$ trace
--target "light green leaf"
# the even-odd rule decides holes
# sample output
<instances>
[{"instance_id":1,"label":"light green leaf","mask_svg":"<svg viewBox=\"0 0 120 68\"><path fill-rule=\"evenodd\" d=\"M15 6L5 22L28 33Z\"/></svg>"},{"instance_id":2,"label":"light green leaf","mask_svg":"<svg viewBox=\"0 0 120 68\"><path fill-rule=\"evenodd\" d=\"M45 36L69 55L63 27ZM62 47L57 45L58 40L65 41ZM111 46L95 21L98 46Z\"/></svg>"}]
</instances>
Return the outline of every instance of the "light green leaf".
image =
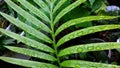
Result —
<instances>
[{"instance_id":1,"label":"light green leaf","mask_svg":"<svg viewBox=\"0 0 120 68\"><path fill-rule=\"evenodd\" d=\"M27 20L35 25L41 29L43 29L45 31L50 32L50 29L44 24L39 20L24 10L20 7L18 6L10 0L5 0L6 3L11 7L18 13L22 16Z\"/></svg>"},{"instance_id":2,"label":"light green leaf","mask_svg":"<svg viewBox=\"0 0 120 68\"><path fill-rule=\"evenodd\" d=\"M102 31L114 29L120 28L120 25L101 25L99 26L94 26L82 29L72 32L66 35L60 39L57 43L57 47L66 42L75 38L89 34Z\"/></svg>"},{"instance_id":3,"label":"light green leaf","mask_svg":"<svg viewBox=\"0 0 120 68\"><path fill-rule=\"evenodd\" d=\"M29 49L17 47L11 46L4 46L7 48L12 51L26 55L39 58L42 59L52 61L56 61L56 58L48 54L41 52Z\"/></svg>"},{"instance_id":4,"label":"light green leaf","mask_svg":"<svg viewBox=\"0 0 120 68\"><path fill-rule=\"evenodd\" d=\"M8 36L9 36L27 45L35 48L38 49L48 52L52 52L53 54L54 50L53 49L46 45L36 41L28 38L26 37L21 36L12 32L5 30L1 28L0 27L0 32L1 32L7 35Z\"/></svg>"},{"instance_id":5,"label":"light green leaf","mask_svg":"<svg viewBox=\"0 0 120 68\"><path fill-rule=\"evenodd\" d=\"M95 1L96 0L89 0L91 6L93 6L93 5Z\"/></svg>"},{"instance_id":6,"label":"light green leaf","mask_svg":"<svg viewBox=\"0 0 120 68\"><path fill-rule=\"evenodd\" d=\"M0 57L1 60L14 64L23 66L33 68L49 68L47 67L52 68L59 68L57 66L47 63L40 62L34 61L25 60L21 59L10 58L6 57Z\"/></svg>"},{"instance_id":7,"label":"light green leaf","mask_svg":"<svg viewBox=\"0 0 120 68\"><path fill-rule=\"evenodd\" d=\"M120 66L108 64L101 63L95 62L86 61L80 60L65 60L67 61L63 61L61 64L61 66L66 67L72 68L70 67L74 68L72 67L77 68L120 68Z\"/></svg>"},{"instance_id":8,"label":"light green leaf","mask_svg":"<svg viewBox=\"0 0 120 68\"><path fill-rule=\"evenodd\" d=\"M25 0L18 0L20 3L30 11L35 14L35 15L39 17L47 22L50 22L49 18L44 14L46 13L44 13L34 6Z\"/></svg>"},{"instance_id":9,"label":"light green leaf","mask_svg":"<svg viewBox=\"0 0 120 68\"><path fill-rule=\"evenodd\" d=\"M84 52L97 51L103 50L114 49L120 48L120 43L114 42L109 42L105 43L98 43L86 44L73 46L66 48L60 51L59 56L62 56L71 54Z\"/></svg>"},{"instance_id":10,"label":"light green leaf","mask_svg":"<svg viewBox=\"0 0 120 68\"><path fill-rule=\"evenodd\" d=\"M54 14L64 3L68 0L60 0L55 7L53 11Z\"/></svg>"},{"instance_id":11,"label":"light green leaf","mask_svg":"<svg viewBox=\"0 0 120 68\"><path fill-rule=\"evenodd\" d=\"M87 0L79 0L75 1L75 2L64 9L57 15L54 21L54 25L55 24L66 14L70 11L78 6L86 1Z\"/></svg>"},{"instance_id":12,"label":"light green leaf","mask_svg":"<svg viewBox=\"0 0 120 68\"><path fill-rule=\"evenodd\" d=\"M50 4L53 0L45 0L46 2L46 3Z\"/></svg>"},{"instance_id":13,"label":"light green leaf","mask_svg":"<svg viewBox=\"0 0 120 68\"><path fill-rule=\"evenodd\" d=\"M27 32L32 35L36 37L37 38L49 43L52 43L52 40L44 34L37 30L33 28L32 27L25 24L17 19L14 18L4 13L1 13L0 11L0 14L8 20L13 24Z\"/></svg>"},{"instance_id":14,"label":"light green leaf","mask_svg":"<svg viewBox=\"0 0 120 68\"><path fill-rule=\"evenodd\" d=\"M43 10L49 13L50 11L48 7L44 1L40 0L33 0L36 4L40 6Z\"/></svg>"},{"instance_id":15,"label":"light green leaf","mask_svg":"<svg viewBox=\"0 0 120 68\"><path fill-rule=\"evenodd\" d=\"M58 0L53 0L54 2L54 3Z\"/></svg>"},{"instance_id":16,"label":"light green leaf","mask_svg":"<svg viewBox=\"0 0 120 68\"><path fill-rule=\"evenodd\" d=\"M55 35L56 36L63 30L71 26L76 25L81 23L85 23L90 21L101 20L112 19L118 17L116 16L87 16L89 17L84 17L71 20L67 22L66 22L62 25L56 30Z\"/></svg>"}]
</instances>

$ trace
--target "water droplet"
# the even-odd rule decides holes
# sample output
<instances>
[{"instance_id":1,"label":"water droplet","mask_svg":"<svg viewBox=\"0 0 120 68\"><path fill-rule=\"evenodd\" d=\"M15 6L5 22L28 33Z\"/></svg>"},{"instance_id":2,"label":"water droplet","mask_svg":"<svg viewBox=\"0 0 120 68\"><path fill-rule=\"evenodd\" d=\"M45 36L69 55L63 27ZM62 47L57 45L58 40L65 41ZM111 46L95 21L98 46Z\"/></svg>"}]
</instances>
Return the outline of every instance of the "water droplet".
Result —
<instances>
[{"instance_id":1,"label":"water droplet","mask_svg":"<svg viewBox=\"0 0 120 68\"><path fill-rule=\"evenodd\" d=\"M69 38L71 39L75 37L73 36L72 34Z\"/></svg>"},{"instance_id":2,"label":"water droplet","mask_svg":"<svg viewBox=\"0 0 120 68\"><path fill-rule=\"evenodd\" d=\"M77 50L78 52L82 52L84 50L82 48L78 48Z\"/></svg>"},{"instance_id":3,"label":"water droplet","mask_svg":"<svg viewBox=\"0 0 120 68\"><path fill-rule=\"evenodd\" d=\"M41 2L41 7L45 7L46 6L42 3Z\"/></svg>"},{"instance_id":4,"label":"water droplet","mask_svg":"<svg viewBox=\"0 0 120 68\"><path fill-rule=\"evenodd\" d=\"M87 48L89 49L87 50L93 50L95 48L91 46Z\"/></svg>"},{"instance_id":5,"label":"water droplet","mask_svg":"<svg viewBox=\"0 0 120 68\"><path fill-rule=\"evenodd\" d=\"M77 24L73 22L69 25L72 25Z\"/></svg>"},{"instance_id":6,"label":"water droplet","mask_svg":"<svg viewBox=\"0 0 120 68\"><path fill-rule=\"evenodd\" d=\"M97 46L96 48L97 50L101 50L101 47Z\"/></svg>"},{"instance_id":7,"label":"water droplet","mask_svg":"<svg viewBox=\"0 0 120 68\"><path fill-rule=\"evenodd\" d=\"M64 28L68 27L66 26L68 25L64 25Z\"/></svg>"},{"instance_id":8,"label":"water droplet","mask_svg":"<svg viewBox=\"0 0 120 68\"><path fill-rule=\"evenodd\" d=\"M78 36L82 35L82 32L80 32L79 31Z\"/></svg>"},{"instance_id":9,"label":"water droplet","mask_svg":"<svg viewBox=\"0 0 120 68\"><path fill-rule=\"evenodd\" d=\"M94 32L94 28L90 29L89 28L89 33L93 33Z\"/></svg>"},{"instance_id":10,"label":"water droplet","mask_svg":"<svg viewBox=\"0 0 120 68\"><path fill-rule=\"evenodd\" d=\"M65 41L68 41L69 39L70 38L66 38Z\"/></svg>"},{"instance_id":11,"label":"water droplet","mask_svg":"<svg viewBox=\"0 0 120 68\"><path fill-rule=\"evenodd\" d=\"M92 66L89 68L98 68L93 66Z\"/></svg>"},{"instance_id":12,"label":"water droplet","mask_svg":"<svg viewBox=\"0 0 120 68\"><path fill-rule=\"evenodd\" d=\"M79 68L80 66L81 65L76 65L75 68Z\"/></svg>"}]
</instances>

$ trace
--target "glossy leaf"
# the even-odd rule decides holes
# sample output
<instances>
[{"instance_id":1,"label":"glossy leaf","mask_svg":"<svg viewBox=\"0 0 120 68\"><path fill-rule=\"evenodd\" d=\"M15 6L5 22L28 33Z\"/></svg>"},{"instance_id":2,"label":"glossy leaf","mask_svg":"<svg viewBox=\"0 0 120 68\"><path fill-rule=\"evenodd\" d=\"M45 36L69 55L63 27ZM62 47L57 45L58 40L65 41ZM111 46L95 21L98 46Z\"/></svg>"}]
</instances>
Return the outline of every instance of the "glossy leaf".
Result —
<instances>
[{"instance_id":1,"label":"glossy leaf","mask_svg":"<svg viewBox=\"0 0 120 68\"><path fill-rule=\"evenodd\" d=\"M65 67L69 67L72 68L70 67L74 68L72 67L77 68L120 68L120 66L108 64L101 63L95 62L86 61L80 60L65 60L67 61L63 61L61 64L61 66Z\"/></svg>"},{"instance_id":2,"label":"glossy leaf","mask_svg":"<svg viewBox=\"0 0 120 68\"><path fill-rule=\"evenodd\" d=\"M13 24L27 32L32 35L39 39L40 39L46 42L51 43L53 41L51 39L44 34L39 31L35 29L30 26L29 26L22 22L17 19L14 18L4 13L2 13L0 12L1 15L8 20Z\"/></svg>"},{"instance_id":3,"label":"glossy leaf","mask_svg":"<svg viewBox=\"0 0 120 68\"><path fill-rule=\"evenodd\" d=\"M25 60L21 59L10 58L6 57L0 57L1 61L2 60L10 63L19 65L32 68L49 68L47 67L52 68L59 68L57 66L47 63L40 62L34 61Z\"/></svg>"},{"instance_id":4,"label":"glossy leaf","mask_svg":"<svg viewBox=\"0 0 120 68\"><path fill-rule=\"evenodd\" d=\"M12 51L26 55L39 58L42 59L48 60L51 61L56 61L56 58L48 54L41 52L29 49L17 47L11 46L4 46L7 48Z\"/></svg>"},{"instance_id":5,"label":"glossy leaf","mask_svg":"<svg viewBox=\"0 0 120 68\"><path fill-rule=\"evenodd\" d=\"M88 24L86 23L90 21L101 20L112 19L118 17L116 16L87 16L89 17L84 17L71 20L67 22L66 22L62 25L56 30L55 35L56 36L63 30L71 26L76 25L82 23L84 23Z\"/></svg>"},{"instance_id":6,"label":"glossy leaf","mask_svg":"<svg viewBox=\"0 0 120 68\"><path fill-rule=\"evenodd\" d=\"M36 4L40 6L44 11L49 12L50 12L49 8L48 7L44 1L42 0L33 0Z\"/></svg>"},{"instance_id":7,"label":"glossy leaf","mask_svg":"<svg viewBox=\"0 0 120 68\"><path fill-rule=\"evenodd\" d=\"M57 15L54 21L54 25L55 24L66 14L70 11L75 8L87 0L79 0L75 1L75 2L64 9Z\"/></svg>"},{"instance_id":8,"label":"glossy leaf","mask_svg":"<svg viewBox=\"0 0 120 68\"><path fill-rule=\"evenodd\" d=\"M36 41L28 38L26 37L21 36L12 32L5 30L1 28L0 27L0 32L1 32L7 35L8 36L9 36L27 45L35 48L38 49L48 52L52 52L53 54L54 50L53 49L46 45Z\"/></svg>"},{"instance_id":9,"label":"glossy leaf","mask_svg":"<svg viewBox=\"0 0 120 68\"><path fill-rule=\"evenodd\" d=\"M45 14L46 13L44 13L37 8L35 7L31 4L25 0L18 0L19 2L31 12L34 13L34 14L47 22L51 21L49 19Z\"/></svg>"},{"instance_id":10,"label":"glossy leaf","mask_svg":"<svg viewBox=\"0 0 120 68\"><path fill-rule=\"evenodd\" d=\"M97 51L103 50L114 49L120 48L120 43L112 42L109 42L105 43L98 43L86 44L73 46L66 48L60 51L59 56L62 56L71 54L84 52Z\"/></svg>"},{"instance_id":11,"label":"glossy leaf","mask_svg":"<svg viewBox=\"0 0 120 68\"><path fill-rule=\"evenodd\" d=\"M94 26L82 29L72 32L66 35L60 39L57 43L57 47L68 41L78 37L82 36L93 33L102 31L115 29L120 28L120 25L102 25L98 26Z\"/></svg>"},{"instance_id":12,"label":"glossy leaf","mask_svg":"<svg viewBox=\"0 0 120 68\"><path fill-rule=\"evenodd\" d=\"M44 24L39 20L24 10L20 7L18 6L10 0L5 0L6 3L11 7L18 13L22 16L27 20L35 25L41 29L46 30L44 31L50 32L50 29Z\"/></svg>"},{"instance_id":13,"label":"glossy leaf","mask_svg":"<svg viewBox=\"0 0 120 68\"><path fill-rule=\"evenodd\" d=\"M55 7L53 11L54 14L64 3L68 0L60 0Z\"/></svg>"}]
</instances>

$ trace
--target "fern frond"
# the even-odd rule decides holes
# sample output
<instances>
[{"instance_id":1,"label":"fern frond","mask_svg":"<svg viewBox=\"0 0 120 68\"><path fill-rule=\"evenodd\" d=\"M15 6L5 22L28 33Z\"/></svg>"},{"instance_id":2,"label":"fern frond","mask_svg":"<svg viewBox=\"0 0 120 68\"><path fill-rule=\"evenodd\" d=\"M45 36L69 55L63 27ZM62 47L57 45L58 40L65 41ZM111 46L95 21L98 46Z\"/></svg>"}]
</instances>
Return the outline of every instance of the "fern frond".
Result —
<instances>
[{"instance_id":1,"label":"fern frond","mask_svg":"<svg viewBox=\"0 0 120 68\"><path fill-rule=\"evenodd\" d=\"M67 22L66 22L63 24L56 30L55 35L56 36L65 29L71 26L72 26L82 23L87 22L101 20L105 20L110 19L117 18L117 16L87 16L89 17L84 17L71 20ZM86 23L86 24L87 24L88 23Z\"/></svg>"},{"instance_id":2,"label":"fern frond","mask_svg":"<svg viewBox=\"0 0 120 68\"><path fill-rule=\"evenodd\" d=\"M75 68L120 68L120 66L108 64L99 63L95 62L92 62L80 60L66 60L65 62L64 60L61 64L61 66L65 67L69 67L72 68L70 67Z\"/></svg>"},{"instance_id":3,"label":"fern frond","mask_svg":"<svg viewBox=\"0 0 120 68\"><path fill-rule=\"evenodd\" d=\"M120 48L120 43L114 42L108 42L104 43L95 43L89 44L77 45L66 48L60 51L59 55L60 57L63 56L71 54L80 53L84 52L97 51L104 50L115 49Z\"/></svg>"},{"instance_id":4,"label":"fern frond","mask_svg":"<svg viewBox=\"0 0 120 68\"><path fill-rule=\"evenodd\" d=\"M56 16L54 21L54 25L66 14L78 6L86 1L87 0L77 0L77 1L68 6L64 9Z\"/></svg>"},{"instance_id":5,"label":"fern frond","mask_svg":"<svg viewBox=\"0 0 120 68\"><path fill-rule=\"evenodd\" d=\"M57 43L57 47L58 47L64 43L75 38L89 34L93 33L107 30L116 29L118 28L119 30L120 26L120 25L101 25L99 26L95 26L82 29L72 32L66 35L60 39Z\"/></svg>"},{"instance_id":6,"label":"fern frond","mask_svg":"<svg viewBox=\"0 0 120 68\"><path fill-rule=\"evenodd\" d=\"M25 0L18 0L19 2L31 12L34 13L34 14L42 19L47 22L50 22L49 18L44 14L46 13L44 13L34 6Z\"/></svg>"},{"instance_id":7,"label":"fern frond","mask_svg":"<svg viewBox=\"0 0 120 68\"><path fill-rule=\"evenodd\" d=\"M50 13L49 7L48 7L46 3L41 0L32 0L45 11L49 13Z\"/></svg>"},{"instance_id":8,"label":"fern frond","mask_svg":"<svg viewBox=\"0 0 120 68\"><path fill-rule=\"evenodd\" d=\"M56 58L48 54L42 52L29 49L25 48L16 47L12 46L4 46L7 48L12 51L23 54L25 55L34 57L46 60L52 61L56 61Z\"/></svg>"},{"instance_id":9,"label":"fern frond","mask_svg":"<svg viewBox=\"0 0 120 68\"><path fill-rule=\"evenodd\" d=\"M6 3L18 13L22 16L28 21L35 25L41 29L43 29L45 31L50 32L50 29L48 28L49 27L44 24L39 20L30 14L26 11L22 9L22 8L18 6L10 0L5 0Z\"/></svg>"},{"instance_id":10,"label":"fern frond","mask_svg":"<svg viewBox=\"0 0 120 68\"><path fill-rule=\"evenodd\" d=\"M4 13L2 13L0 12L1 15L8 20L13 24L27 32L32 35L39 39L40 39L46 42L51 43L52 41L50 38L41 32L26 24L22 22L17 19L13 18L13 17L8 15ZM40 35L40 36L39 37L39 35Z\"/></svg>"},{"instance_id":11,"label":"fern frond","mask_svg":"<svg viewBox=\"0 0 120 68\"><path fill-rule=\"evenodd\" d=\"M35 48L38 49L48 52L50 52L54 53L54 50L48 46L39 42L36 41L32 39L30 39L26 37L21 36L15 33L5 30L1 28L0 27L0 31L8 36L9 36L27 45Z\"/></svg>"},{"instance_id":12,"label":"fern frond","mask_svg":"<svg viewBox=\"0 0 120 68\"><path fill-rule=\"evenodd\" d=\"M57 4L53 10L53 15L64 3L68 0L60 0Z\"/></svg>"},{"instance_id":13,"label":"fern frond","mask_svg":"<svg viewBox=\"0 0 120 68\"><path fill-rule=\"evenodd\" d=\"M93 33L107 30L118 29L120 28L120 25L105 25L93 26L82 29L77 30L70 33L69 33L58 40L56 40L59 33L68 28L71 26L74 26L78 24L87 22L92 21L101 20L105 20L110 19L117 18L117 16L93 16L83 17L71 20L68 21L61 25L57 29L55 28L58 22L64 15L71 11L75 8L79 6L83 3L87 1L88 0L77 0L71 4L59 11L58 13L57 10L61 8L61 6L65 4L67 0L34 0L31 2L35 2L34 4L38 5L36 6L32 4L32 3L27 0L18 0L18 1L20 5L17 4L11 0L5 0L5 1L18 15L22 16L25 21L29 22L33 25L28 25L27 23L21 22L23 21L19 19L19 20L7 14L0 12L0 14L10 22L15 25L19 28L31 35L35 37L36 38L30 38L25 36L21 36L16 33L9 31L6 30L2 28L0 28L0 32L23 43L24 44L34 48L33 49L16 47L14 46L4 46L8 49L15 52L23 54L29 56L41 59L42 61L36 62L38 61L32 61L28 60L18 59L6 57L0 57L0 60L2 60L10 63L19 65L32 68L59 68L66 67L71 68L69 67L81 68L102 68L120 68L120 66L104 64L102 63L98 63L86 61L78 60L69 60L71 59L66 60L62 59L61 61L62 57L72 54L85 52L96 51L120 48L120 43L113 42L99 43L83 44L72 46L70 46L64 49L59 50L59 48L58 47L67 42L78 37L79 37ZM37 26L35 27L40 29L36 29L32 26ZM50 62L46 62L46 60L48 61Z\"/></svg>"},{"instance_id":14,"label":"fern frond","mask_svg":"<svg viewBox=\"0 0 120 68\"><path fill-rule=\"evenodd\" d=\"M45 67L54 68L59 68L57 66L47 63L40 62L34 61L25 60L21 59L18 59L6 57L0 57L1 60L5 61L10 63L19 65L32 68L47 68Z\"/></svg>"}]
</instances>

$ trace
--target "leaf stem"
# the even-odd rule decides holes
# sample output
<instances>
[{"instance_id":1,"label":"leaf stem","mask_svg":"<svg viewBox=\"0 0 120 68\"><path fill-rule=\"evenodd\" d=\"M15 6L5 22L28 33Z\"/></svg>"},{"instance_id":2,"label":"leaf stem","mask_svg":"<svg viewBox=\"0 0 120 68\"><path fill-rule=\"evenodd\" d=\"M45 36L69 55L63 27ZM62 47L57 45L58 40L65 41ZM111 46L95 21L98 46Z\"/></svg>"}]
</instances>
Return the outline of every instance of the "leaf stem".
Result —
<instances>
[{"instance_id":1,"label":"leaf stem","mask_svg":"<svg viewBox=\"0 0 120 68\"><path fill-rule=\"evenodd\" d=\"M50 18L51 28L52 32L51 33L53 41L53 46L55 50L55 54L57 59L57 61L60 67L61 68L60 63L60 59L58 55L58 50L57 50L55 37L54 26L53 19L54 21L53 16L53 9L54 3L55 2L51 1L50 8Z\"/></svg>"}]
</instances>

